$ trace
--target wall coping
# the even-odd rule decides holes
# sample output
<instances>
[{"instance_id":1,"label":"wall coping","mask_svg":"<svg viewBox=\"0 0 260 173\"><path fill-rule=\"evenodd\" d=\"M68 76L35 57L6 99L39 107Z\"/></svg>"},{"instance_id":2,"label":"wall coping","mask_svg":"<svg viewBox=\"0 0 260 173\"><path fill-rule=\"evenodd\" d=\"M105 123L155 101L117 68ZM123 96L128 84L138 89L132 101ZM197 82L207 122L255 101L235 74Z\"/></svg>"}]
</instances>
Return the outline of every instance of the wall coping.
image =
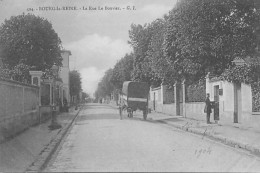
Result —
<instances>
[{"instance_id":1,"label":"wall coping","mask_svg":"<svg viewBox=\"0 0 260 173\"><path fill-rule=\"evenodd\" d=\"M175 105L175 103L165 103L162 105Z\"/></svg>"},{"instance_id":2,"label":"wall coping","mask_svg":"<svg viewBox=\"0 0 260 173\"><path fill-rule=\"evenodd\" d=\"M231 84L235 83L230 81L229 81L221 79L222 78L211 78L213 79L209 79L209 83L220 82L226 82ZM239 82L242 84L249 85L250 87L250 84L247 84L243 82Z\"/></svg>"},{"instance_id":3,"label":"wall coping","mask_svg":"<svg viewBox=\"0 0 260 173\"><path fill-rule=\"evenodd\" d=\"M16 81L10 79L0 78L0 84L3 80L3 82L7 82L18 85L30 87L34 88L39 89L39 86L29 84Z\"/></svg>"},{"instance_id":4,"label":"wall coping","mask_svg":"<svg viewBox=\"0 0 260 173\"><path fill-rule=\"evenodd\" d=\"M152 88L152 91L160 90L161 89L161 85L160 87Z\"/></svg>"},{"instance_id":5,"label":"wall coping","mask_svg":"<svg viewBox=\"0 0 260 173\"><path fill-rule=\"evenodd\" d=\"M260 116L260 112L252 112L252 115Z\"/></svg>"},{"instance_id":6,"label":"wall coping","mask_svg":"<svg viewBox=\"0 0 260 173\"><path fill-rule=\"evenodd\" d=\"M227 81L225 80L224 80L219 77L214 77L210 79L209 78L209 82L214 82Z\"/></svg>"},{"instance_id":7,"label":"wall coping","mask_svg":"<svg viewBox=\"0 0 260 173\"><path fill-rule=\"evenodd\" d=\"M185 102L185 104L205 104L205 102Z\"/></svg>"}]
</instances>

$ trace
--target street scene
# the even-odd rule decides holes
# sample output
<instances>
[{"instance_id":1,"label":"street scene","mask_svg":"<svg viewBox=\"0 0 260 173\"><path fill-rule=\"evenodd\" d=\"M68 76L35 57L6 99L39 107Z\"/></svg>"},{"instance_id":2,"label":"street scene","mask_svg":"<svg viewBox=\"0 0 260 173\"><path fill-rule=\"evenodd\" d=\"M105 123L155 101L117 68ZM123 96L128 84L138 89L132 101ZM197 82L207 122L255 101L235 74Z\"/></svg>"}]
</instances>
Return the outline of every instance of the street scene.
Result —
<instances>
[{"instance_id":1,"label":"street scene","mask_svg":"<svg viewBox=\"0 0 260 173\"><path fill-rule=\"evenodd\" d=\"M0 0L0 172L260 172L260 0L255 0L121 0L23 0Z\"/></svg>"}]
</instances>

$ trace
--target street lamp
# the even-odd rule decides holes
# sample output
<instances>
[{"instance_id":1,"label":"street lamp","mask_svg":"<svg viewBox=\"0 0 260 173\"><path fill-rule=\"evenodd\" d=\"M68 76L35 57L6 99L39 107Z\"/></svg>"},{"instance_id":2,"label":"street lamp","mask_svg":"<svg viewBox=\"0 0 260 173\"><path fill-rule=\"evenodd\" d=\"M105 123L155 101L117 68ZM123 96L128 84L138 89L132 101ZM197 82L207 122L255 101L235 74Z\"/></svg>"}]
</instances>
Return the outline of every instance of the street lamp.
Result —
<instances>
[{"instance_id":1,"label":"street lamp","mask_svg":"<svg viewBox=\"0 0 260 173\"><path fill-rule=\"evenodd\" d=\"M57 114L56 103L55 99L56 100L55 96L57 91L56 86L56 79L58 76L59 67L58 66L54 64L51 68L51 70L54 76L53 83L53 95L52 93L53 98L52 107L51 105L52 109L52 119L50 127L49 125L50 130L51 128L52 130L61 128L61 126L62 125L58 124L57 119Z\"/></svg>"}]
</instances>

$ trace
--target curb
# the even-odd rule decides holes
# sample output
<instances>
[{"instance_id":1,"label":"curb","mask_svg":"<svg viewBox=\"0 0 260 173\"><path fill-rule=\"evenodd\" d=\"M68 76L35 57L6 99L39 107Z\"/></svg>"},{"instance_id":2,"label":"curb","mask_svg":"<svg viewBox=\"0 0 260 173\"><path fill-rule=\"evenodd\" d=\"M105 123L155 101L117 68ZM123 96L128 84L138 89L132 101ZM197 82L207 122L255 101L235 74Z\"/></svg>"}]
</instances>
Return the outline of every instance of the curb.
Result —
<instances>
[{"instance_id":1,"label":"curb","mask_svg":"<svg viewBox=\"0 0 260 173\"><path fill-rule=\"evenodd\" d=\"M77 117L79 113L81 110L81 108L80 108L75 115L71 122L69 123L57 133L57 136L53 139L51 141L41 152L34 162L27 168L25 172L41 172L45 167L48 163L48 162L52 155L56 150L61 142L63 138L66 134L73 123Z\"/></svg>"}]
</instances>

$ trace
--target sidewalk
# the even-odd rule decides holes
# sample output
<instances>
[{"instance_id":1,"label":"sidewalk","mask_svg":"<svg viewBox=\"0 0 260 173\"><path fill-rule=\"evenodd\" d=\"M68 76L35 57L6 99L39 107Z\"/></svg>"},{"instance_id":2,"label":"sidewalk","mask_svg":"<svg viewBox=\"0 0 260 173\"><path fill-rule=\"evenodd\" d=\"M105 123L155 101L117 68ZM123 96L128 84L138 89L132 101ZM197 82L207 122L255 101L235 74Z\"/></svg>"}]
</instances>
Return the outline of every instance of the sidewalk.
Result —
<instances>
[{"instance_id":1,"label":"sidewalk","mask_svg":"<svg viewBox=\"0 0 260 173\"><path fill-rule=\"evenodd\" d=\"M256 155L260 156L260 128L253 128L245 126L238 124L219 124L211 123L213 124L208 124L204 121L192 119L185 118L181 116L174 116L156 112L148 113L147 121L155 121L165 123L179 129L200 135L202 135L202 137L206 137L223 143L230 146L237 148L241 148L251 152ZM136 111L134 114L134 118L143 119L142 112ZM115 108L118 108L118 106L110 105Z\"/></svg>"},{"instance_id":2,"label":"sidewalk","mask_svg":"<svg viewBox=\"0 0 260 173\"><path fill-rule=\"evenodd\" d=\"M21 134L10 140L5 142L0 145L0 172L18 172L33 171L38 172L46 163L46 161L51 155L53 153L68 129L77 115L80 109L76 110L75 111L73 106L68 113L62 113L57 116L57 120L60 125L62 125L62 128L54 130L49 130L48 126L51 124L51 119L46 122L30 128Z\"/></svg>"},{"instance_id":3,"label":"sidewalk","mask_svg":"<svg viewBox=\"0 0 260 173\"><path fill-rule=\"evenodd\" d=\"M179 116L172 116L155 112L151 112L153 113L148 114L147 118L148 122L149 120L161 122L168 124L182 130L201 135L221 142L227 145L237 148L241 148L251 152L256 155L260 156L260 127L256 129L236 124L216 124L214 123L210 124L206 124L206 121L202 121L198 120L184 118ZM143 119L141 112L136 112L134 117Z\"/></svg>"}]
</instances>

